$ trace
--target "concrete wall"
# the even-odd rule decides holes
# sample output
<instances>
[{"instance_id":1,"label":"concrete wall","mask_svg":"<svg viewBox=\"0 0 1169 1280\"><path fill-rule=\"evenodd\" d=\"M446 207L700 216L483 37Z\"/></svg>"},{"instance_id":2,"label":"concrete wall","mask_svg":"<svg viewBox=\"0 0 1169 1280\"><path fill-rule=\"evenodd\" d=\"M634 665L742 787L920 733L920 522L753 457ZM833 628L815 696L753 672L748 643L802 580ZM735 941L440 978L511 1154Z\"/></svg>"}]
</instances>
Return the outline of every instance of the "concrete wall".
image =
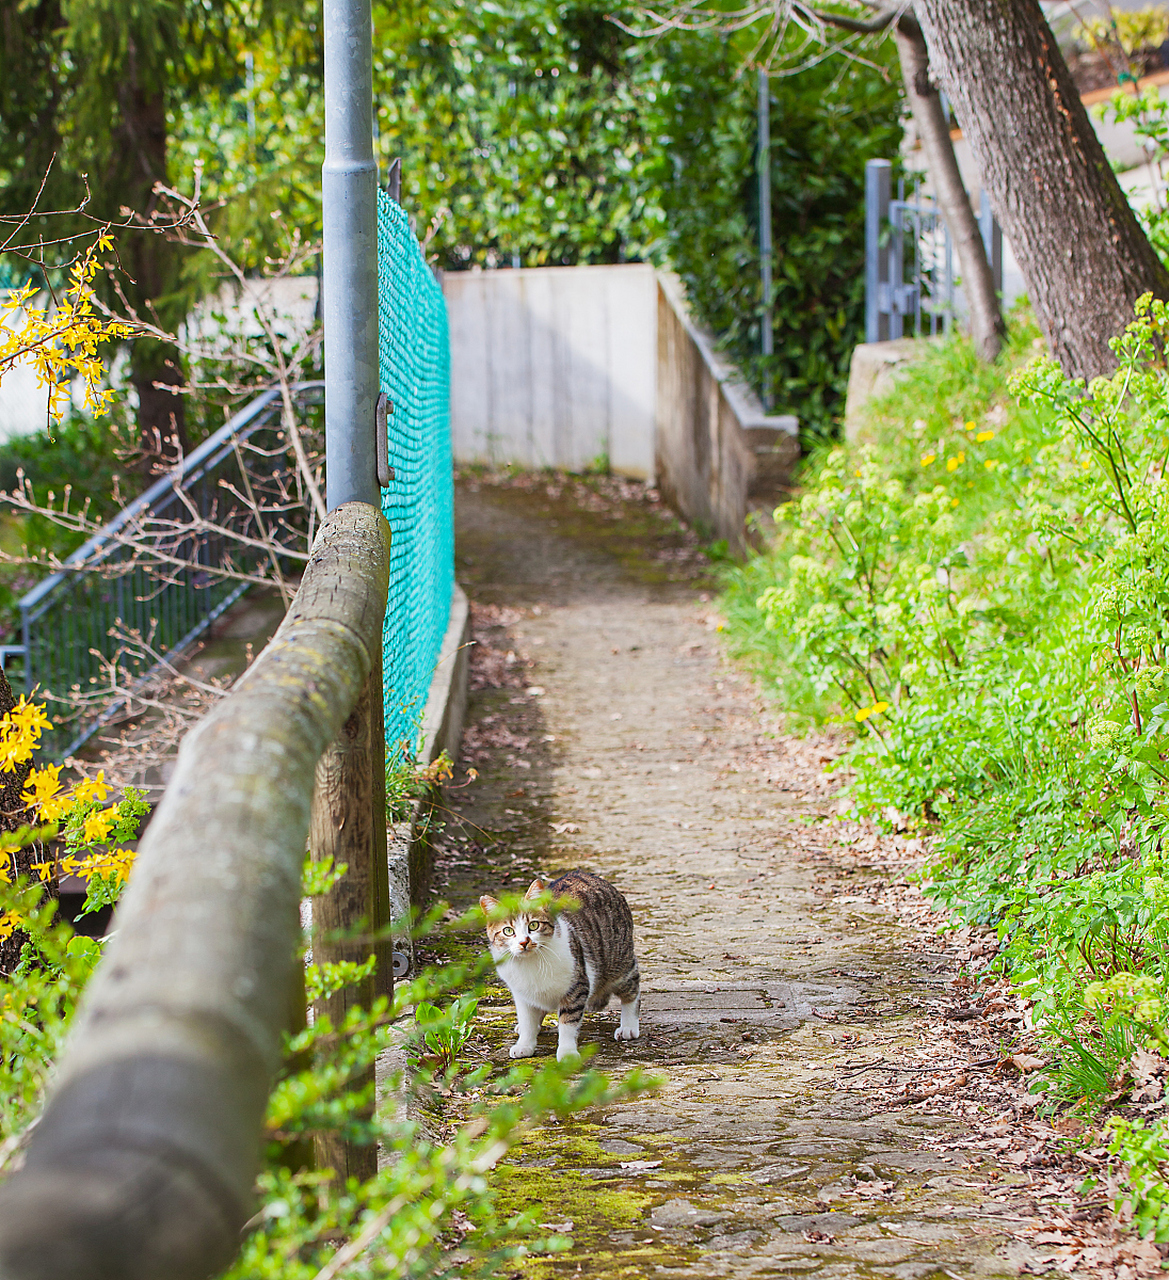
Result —
<instances>
[{"instance_id":1,"label":"concrete wall","mask_svg":"<svg viewBox=\"0 0 1169 1280\"><path fill-rule=\"evenodd\" d=\"M452 444L456 460L582 470L604 455L616 472L649 480L653 474L655 312L653 267L640 264L623 265L446 273L443 282L450 324Z\"/></svg>"},{"instance_id":2,"label":"concrete wall","mask_svg":"<svg viewBox=\"0 0 1169 1280\"><path fill-rule=\"evenodd\" d=\"M694 526L726 540L737 550L745 546L745 522L751 496L776 496L773 491L787 482L799 454L798 420L792 415L766 415L754 393L735 380L734 371L717 356L708 336L689 318L680 281L664 273L658 279L656 454L657 484L667 502Z\"/></svg>"},{"instance_id":3,"label":"concrete wall","mask_svg":"<svg viewBox=\"0 0 1169 1280\"><path fill-rule=\"evenodd\" d=\"M603 455L614 472L657 483L669 503L691 524L739 549L744 543L744 523L751 495L768 498L787 480L798 453L798 421L793 415L766 415L754 393L736 382L735 371L716 355L712 341L689 318L680 281L643 264L447 273L444 280L451 334L452 444L456 461L582 470Z\"/></svg>"}]
</instances>

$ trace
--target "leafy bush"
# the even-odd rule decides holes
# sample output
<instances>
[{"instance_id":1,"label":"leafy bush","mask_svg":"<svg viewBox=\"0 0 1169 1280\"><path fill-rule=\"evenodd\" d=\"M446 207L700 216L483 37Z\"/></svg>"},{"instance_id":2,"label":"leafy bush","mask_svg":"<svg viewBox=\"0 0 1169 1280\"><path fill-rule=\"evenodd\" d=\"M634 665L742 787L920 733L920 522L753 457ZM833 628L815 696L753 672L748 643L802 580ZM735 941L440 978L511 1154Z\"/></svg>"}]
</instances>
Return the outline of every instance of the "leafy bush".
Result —
<instances>
[{"instance_id":1,"label":"leafy bush","mask_svg":"<svg viewBox=\"0 0 1169 1280\"><path fill-rule=\"evenodd\" d=\"M868 157L896 157L900 138L900 81L891 44L876 51L873 66L831 59L772 81L772 228L775 251L775 356L759 356L761 308L757 202L755 77L746 72L754 41L749 33L729 38L717 32L673 33L653 42L628 36L593 0L564 4L527 0L518 5L439 8L419 0L409 6L375 7L380 54L376 71L380 147L403 161L403 200L442 267L607 263L643 259L670 264L682 275L698 318L716 333L748 379L817 430L827 431L841 403L851 349L863 331L863 167Z\"/></svg>"},{"instance_id":2,"label":"leafy bush","mask_svg":"<svg viewBox=\"0 0 1169 1280\"><path fill-rule=\"evenodd\" d=\"M1117 1209L1122 1210L1126 1201L1131 1209L1133 1225L1138 1233L1160 1242L1169 1240L1169 1155L1169 1138L1162 1123L1155 1121L1148 1124L1140 1118L1130 1120L1115 1116L1109 1123L1112 1133L1108 1151L1120 1158L1128 1168L1128 1188L1117 1196Z\"/></svg>"},{"instance_id":3,"label":"leafy bush","mask_svg":"<svg viewBox=\"0 0 1169 1280\"><path fill-rule=\"evenodd\" d=\"M997 927L1001 962L1026 996L1053 1052L1052 1097L1097 1104L1117 1095L1133 1052L1169 1047L1169 926L1165 839L1169 808L1169 486L1164 470L1169 381L1160 355L1169 332L1169 307L1144 298L1134 322L1116 343L1118 371L1087 386L1066 380L1052 360L1028 359L1035 336L1017 317L1010 349L995 367L979 370L963 338L933 347L872 410L865 442L819 454L802 497L778 511L776 547L730 577L726 612L733 645L800 717L852 725L849 794L858 813L907 821L932 835L927 890L955 919Z\"/></svg>"},{"instance_id":4,"label":"leafy bush","mask_svg":"<svg viewBox=\"0 0 1169 1280\"><path fill-rule=\"evenodd\" d=\"M1049 1098L1098 1105L1123 1093L1133 1052L1169 1046L1169 945L1163 845L1166 814L1166 595L1164 429L1169 413L1169 385L1157 354L1169 317L1152 303L1119 344L1120 372L1086 389L1067 383L1049 361L1029 366L1009 390L1008 372L1030 352L1033 333L1017 324L1011 350L1000 366L980 371L961 339L942 345L912 369L873 412L866 443L814 458L805 494L779 513L776 550L734 573L725 607L732 642L799 716L854 725L851 796L859 811L881 817L890 805L934 836L929 891L960 920L997 926L1010 976L1034 1002L1033 1013L1052 1050ZM1129 1166L1128 1199L1138 1228L1169 1239L1164 1126L1117 1121L1111 1150Z\"/></svg>"}]
</instances>

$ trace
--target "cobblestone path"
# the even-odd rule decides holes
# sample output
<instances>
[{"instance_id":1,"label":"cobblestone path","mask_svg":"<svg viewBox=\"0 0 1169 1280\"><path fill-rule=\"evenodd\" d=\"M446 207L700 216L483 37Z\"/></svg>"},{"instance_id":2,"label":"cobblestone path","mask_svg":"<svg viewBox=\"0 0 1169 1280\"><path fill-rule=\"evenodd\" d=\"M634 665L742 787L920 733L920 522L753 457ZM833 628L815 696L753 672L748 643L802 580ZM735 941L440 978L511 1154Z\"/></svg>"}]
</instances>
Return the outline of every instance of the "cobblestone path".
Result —
<instances>
[{"instance_id":1,"label":"cobblestone path","mask_svg":"<svg viewBox=\"0 0 1169 1280\"><path fill-rule=\"evenodd\" d=\"M463 766L475 762L483 777L459 795L466 824L451 824L441 846L436 888L459 907L497 887L524 888L530 876L585 865L614 880L632 904L643 976L642 1039L626 1046L611 1039L617 1014L587 1015L581 1042L600 1046L593 1064L614 1072L634 1061L662 1071L668 1079L662 1091L539 1132L498 1170L505 1196L542 1201L553 1224L571 1224L572 1251L533 1263L527 1274L597 1277L984 1277L1016 1275L1027 1254L1010 1236L1010 1207L983 1195L988 1178L1009 1189L1013 1171L996 1169L984 1153L966 1150L957 1122L911 1099L898 1110L840 1085L856 1064L909 1062L916 1044L914 999L941 992L954 973L945 956L907 952L896 920L866 898L864 867L817 845L815 818L827 808L829 791L817 766L762 735L758 692L721 657L709 588L697 577L682 537L656 517L630 518L598 501L584 511L557 488L525 490L464 481L458 492L458 573L473 602L480 641ZM504 1061L515 1023L502 986L482 1009L486 1051ZM541 1036L541 1052L555 1053L552 1023Z\"/></svg>"}]
</instances>

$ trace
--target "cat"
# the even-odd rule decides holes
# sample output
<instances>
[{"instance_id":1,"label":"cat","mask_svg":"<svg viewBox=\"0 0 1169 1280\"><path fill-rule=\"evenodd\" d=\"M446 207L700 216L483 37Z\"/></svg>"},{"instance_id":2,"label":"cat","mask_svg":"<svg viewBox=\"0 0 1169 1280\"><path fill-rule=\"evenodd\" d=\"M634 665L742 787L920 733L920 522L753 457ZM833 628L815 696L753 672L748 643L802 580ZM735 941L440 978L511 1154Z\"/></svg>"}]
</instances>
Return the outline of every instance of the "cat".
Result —
<instances>
[{"instance_id":1,"label":"cat","mask_svg":"<svg viewBox=\"0 0 1169 1280\"><path fill-rule=\"evenodd\" d=\"M547 886L539 878L531 883L524 902L551 892L554 900L547 906L522 907L510 920L490 921L490 915L500 904L488 894L480 898L480 906L489 917L487 930L491 953L499 975L511 991L516 1007L518 1039L509 1051L512 1058L532 1056L536 1049L538 1032L546 1012L559 1012L558 1062L576 1053L584 1009L603 1010L614 995L621 1000L621 1021L613 1036L619 1041L639 1038L640 974L634 949L632 913L624 896L609 882L587 870L571 870Z\"/></svg>"}]
</instances>

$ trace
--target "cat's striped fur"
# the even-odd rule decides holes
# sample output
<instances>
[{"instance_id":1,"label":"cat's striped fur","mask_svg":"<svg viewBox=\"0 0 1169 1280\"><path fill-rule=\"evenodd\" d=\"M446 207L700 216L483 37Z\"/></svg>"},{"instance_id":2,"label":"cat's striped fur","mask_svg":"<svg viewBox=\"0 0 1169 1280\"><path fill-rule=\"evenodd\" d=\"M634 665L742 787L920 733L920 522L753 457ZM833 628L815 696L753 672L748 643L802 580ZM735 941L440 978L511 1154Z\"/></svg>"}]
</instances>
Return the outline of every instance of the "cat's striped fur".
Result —
<instances>
[{"instance_id":1,"label":"cat's striped fur","mask_svg":"<svg viewBox=\"0 0 1169 1280\"><path fill-rule=\"evenodd\" d=\"M609 882L589 871L573 869L546 887L540 879L531 883L523 908L508 920L488 921L488 938L498 974L512 992L517 1012L518 1040L510 1051L512 1057L526 1057L535 1052L537 1035L545 1013L556 1011L559 1016L558 1060L575 1053L584 1010L603 1010L615 995L621 1002L621 1022L613 1036L620 1041L639 1037L640 975L634 948L632 915L624 896ZM500 905L496 899L484 894L479 903L488 916ZM551 894L552 902L546 908L527 901Z\"/></svg>"}]
</instances>

